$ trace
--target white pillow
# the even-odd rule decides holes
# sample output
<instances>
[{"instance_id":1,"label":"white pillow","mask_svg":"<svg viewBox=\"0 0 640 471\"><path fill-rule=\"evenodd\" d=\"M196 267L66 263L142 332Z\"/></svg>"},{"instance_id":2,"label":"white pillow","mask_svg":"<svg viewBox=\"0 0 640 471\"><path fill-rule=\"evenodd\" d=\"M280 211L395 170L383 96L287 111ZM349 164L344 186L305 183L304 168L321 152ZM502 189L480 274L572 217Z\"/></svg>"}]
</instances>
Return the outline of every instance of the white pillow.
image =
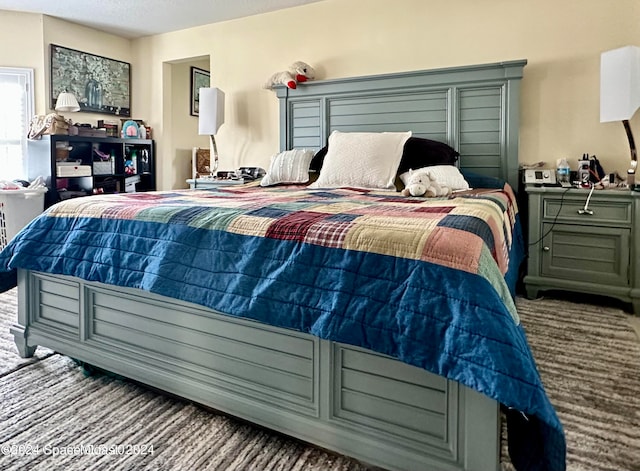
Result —
<instances>
[{"instance_id":1,"label":"white pillow","mask_svg":"<svg viewBox=\"0 0 640 471\"><path fill-rule=\"evenodd\" d=\"M334 130L329 137L327 154L324 159L318 180L308 188L326 188L353 187L371 189L395 189L394 183L398 167L402 156L404 144L411 137L411 132L390 132L376 133L360 132L346 133Z\"/></svg>"},{"instance_id":2,"label":"white pillow","mask_svg":"<svg viewBox=\"0 0 640 471\"><path fill-rule=\"evenodd\" d=\"M309 171L310 163L314 155L314 151L305 149L294 149L281 152L271 157L270 166L266 174L260 182L260 186L267 186L287 183L291 184L296 183L305 183L309 181Z\"/></svg>"},{"instance_id":3,"label":"white pillow","mask_svg":"<svg viewBox=\"0 0 640 471\"><path fill-rule=\"evenodd\" d=\"M428 175L431 180L435 180L439 185L448 187L453 191L470 189L469 185L457 167L452 165L436 165L413 170L413 173L423 173ZM411 172L405 172L398 176L406 186Z\"/></svg>"}]
</instances>

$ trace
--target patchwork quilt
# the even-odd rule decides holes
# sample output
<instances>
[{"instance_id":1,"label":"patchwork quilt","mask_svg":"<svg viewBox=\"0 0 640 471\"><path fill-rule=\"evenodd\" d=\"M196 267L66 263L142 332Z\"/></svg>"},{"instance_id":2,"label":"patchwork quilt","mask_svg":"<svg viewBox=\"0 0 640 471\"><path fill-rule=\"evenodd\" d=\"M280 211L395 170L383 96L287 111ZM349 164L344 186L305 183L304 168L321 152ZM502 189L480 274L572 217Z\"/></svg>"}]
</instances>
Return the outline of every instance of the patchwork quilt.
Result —
<instances>
[{"instance_id":1,"label":"patchwork quilt","mask_svg":"<svg viewBox=\"0 0 640 471\"><path fill-rule=\"evenodd\" d=\"M405 198L396 193L349 189L313 190L297 187L231 187L217 189L104 195L69 200L53 206L21 232L0 255L0 263L5 289L15 284L16 268L80 277L87 280L141 289L203 305L230 315L239 316L374 350L462 383L499 401L513 412L512 460L521 469L564 469L565 445L562 427L544 391L514 305L513 294L523 250L515 198L511 188L475 190L446 199Z\"/></svg>"}]
</instances>

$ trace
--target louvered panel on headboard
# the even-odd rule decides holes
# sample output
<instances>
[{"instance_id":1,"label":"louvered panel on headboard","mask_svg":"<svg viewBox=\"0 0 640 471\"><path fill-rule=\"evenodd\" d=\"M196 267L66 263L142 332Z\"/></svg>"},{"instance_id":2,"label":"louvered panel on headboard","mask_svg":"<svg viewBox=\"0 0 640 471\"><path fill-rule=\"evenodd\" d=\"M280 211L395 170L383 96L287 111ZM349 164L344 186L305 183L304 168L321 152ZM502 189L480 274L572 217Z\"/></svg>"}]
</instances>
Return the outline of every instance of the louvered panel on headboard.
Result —
<instances>
[{"instance_id":1,"label":"louvered panel on headboard","mask_svg":"<svg viewBox=\"0 0 640 471\"><path fill-rule=\"evenodd\" d=\"M291 128L291 148L309 148L318 149L324 145L321 135L320 128L320 104L317 99L316 101L304 101L293 103L290 110L292 127Z\"/></svg>"},{"instance_id":2,"label":"louvered panel on headboard","mask_svg":"<svg viewBox=\"0 0 640 471\"><path fill-rule=\"evenodd\" d=\"M505 164L502 160L504 153L502 147L502 137L504 130L502 124L502 92L501 87L487 87L478 89L461 89L458 94L459 110L458 150L461 154L460 161L461 167L483 174L497 177L501 177L501 169Z\"/></svg>"},{"instance_id":3,"label":"louvered panel on headboard","mask_svg":"<svg viewBox=\"0 0 640 471\"><path fill-rule=\"evenodd\" d=\"M424 93L415 93L377 97L329 98L328 103L328 134L335 130L346 132L359 132L364 131L373 132L396 131L400 132L405 131L410 127L414 134L438 140L447 141L447 90Z\"/></svg>"},{"instance_id":4,"label":"louvered panel on headboard","mask_svg":"<svg viewBox=\"0 0 640 471\"><path fill-rule=\"evenodd\" d=\"M520 81L526 60L500 63L342 79L306 82L293 91L284 87L275 88L280 101L280 141L282 150L302 147L318 149L324 146L329 134L335 130L353 132L412 131L414 135L447 143L460 151L460 167L482 174L502 178L517 189L518 173L518 145Z\"/></svg>"}]
</instances>

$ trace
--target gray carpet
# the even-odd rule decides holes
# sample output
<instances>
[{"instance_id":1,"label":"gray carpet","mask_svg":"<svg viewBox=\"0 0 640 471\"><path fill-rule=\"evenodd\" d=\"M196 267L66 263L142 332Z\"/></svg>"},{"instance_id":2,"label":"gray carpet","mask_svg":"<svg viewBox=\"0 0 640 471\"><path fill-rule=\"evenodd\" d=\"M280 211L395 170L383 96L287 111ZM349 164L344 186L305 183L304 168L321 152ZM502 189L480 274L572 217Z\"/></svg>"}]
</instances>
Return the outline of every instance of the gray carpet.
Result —
<instances>
[{"instance_id":1,"label":"gray carpet","mask_svg":"<svg viewBox=\"0 0 640 471\"><path fill-rule=\"evenodd\" d=\"M1 295L0 296L0 376L3 376L11 372L51 355L51 350L44 348L38 348L33 358L27 359L23 359L19 357L13 338L9 331L9 327L17 321L17 290L13 289Z\"/></svg>"},{"instance_id":2,"label":"gray carpet","mask_svg":"<svg viewBox=\"0 0 640 471\"><path fill-rule=\"evenodd\" d=\"M640 341L628 321L628 314L612 308L547 299L533 301L518 299L517 306L547 392L564 426L568 449L567 456L568 469L572 471L640 471Z\"/></svg>"},{"instance_id":3,"label":"gray carpet","mask_svg":"<svg viewBox=\"0 0 640 471\"><path fill-rule=\"evenodd\" d=\"M78 366L68 358L39 347L36 359L20 360L7 327L15 321L15 290L0 296L0 469L5 470L188 470L328 470L363 471L370 469L357 462L218 414L188 402L166 396L129 382L103 375L85 377ZM568 446L568 469L572 471L593 470L640 471L640 344L624 313L616 309L556 300L529 301L519 298L517 304L547 390L565 427ZM32 449L37 446L73 447L85 443L110 445L121 444L153 446L153 453L122 455L51 456L44 453L14 456L2 452L2 444L21 444ZM508 470L512 467L505 458L502 469Z\"/></svg>"}]
</instances>

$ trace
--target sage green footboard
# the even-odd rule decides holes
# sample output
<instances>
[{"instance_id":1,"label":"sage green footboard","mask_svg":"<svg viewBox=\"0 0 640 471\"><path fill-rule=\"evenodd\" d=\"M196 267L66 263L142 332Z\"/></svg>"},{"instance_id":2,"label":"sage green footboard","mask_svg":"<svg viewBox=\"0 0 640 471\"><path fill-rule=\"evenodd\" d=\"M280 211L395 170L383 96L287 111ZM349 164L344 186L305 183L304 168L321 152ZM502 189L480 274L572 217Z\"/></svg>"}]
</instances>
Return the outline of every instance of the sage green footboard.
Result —
<instances>
[{"instance_id":1,"label":"sage green footboard","mask_svg":"<svg viewBox=\"0 0 640 471\"><path fill-rule=\"evenodd\" d=\"M499 405L494 401L457 383L364 349L319 339L310 335L223 315L206 308L137 290L117 288L74 278L19 271L19 320L12 330L21 354L28 357L38 345L49 347L61 353L247 420L381 467L397 470L497 470L499 465Z\"/></svg>"}]
</instances>

